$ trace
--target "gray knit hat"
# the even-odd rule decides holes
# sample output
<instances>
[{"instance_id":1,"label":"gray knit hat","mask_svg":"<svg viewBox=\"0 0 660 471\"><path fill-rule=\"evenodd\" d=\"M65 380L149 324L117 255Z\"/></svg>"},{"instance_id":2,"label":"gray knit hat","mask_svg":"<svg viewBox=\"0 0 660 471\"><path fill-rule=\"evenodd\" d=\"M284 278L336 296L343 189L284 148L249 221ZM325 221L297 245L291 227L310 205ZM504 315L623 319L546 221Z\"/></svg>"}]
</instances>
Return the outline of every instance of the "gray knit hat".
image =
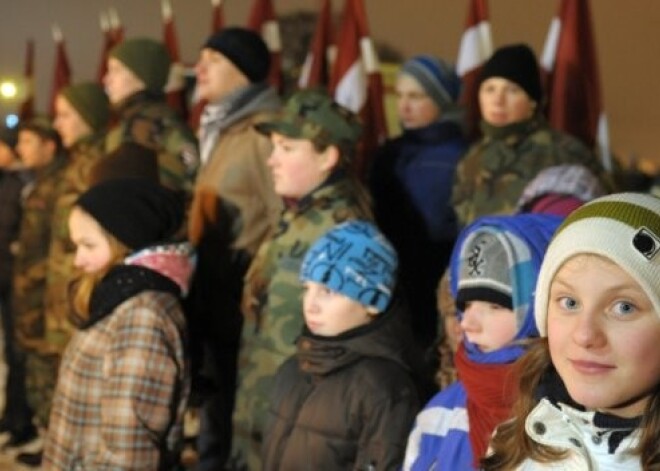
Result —
<instances>
[{"instance_id":1,"label":"gray knit hat","mask_svg":"<svg viewBox=\"0 0 660 471\"><path fill-rule=\"evenodd\" d=\"M566 219L557 231L548 249L541 268L536 287L535 311L537 327L542 336L547 335L547 313L550 286L556 273L567 260L579 254L589 254L598 255L610 260L627 272L642 288L651 301L657 315L660 316L660 199L651 195L639 193L619 193L595 199L576 210Z\"/></svg>"},{"instance_id":2,"label":"gray knit hat","mask_svg":"<svg viewBox=\"0 0 660 471\"><path fill-rule=\"evenodd\" d=\"M112 49L109 54L109 57L113 57L121 62L135 74L144 83L147 90L153 92L162 93L165 85L168 79L171 62L169 55L162 42L147 38L137 38L123 41Z\"/></svg>"}]
</instances>

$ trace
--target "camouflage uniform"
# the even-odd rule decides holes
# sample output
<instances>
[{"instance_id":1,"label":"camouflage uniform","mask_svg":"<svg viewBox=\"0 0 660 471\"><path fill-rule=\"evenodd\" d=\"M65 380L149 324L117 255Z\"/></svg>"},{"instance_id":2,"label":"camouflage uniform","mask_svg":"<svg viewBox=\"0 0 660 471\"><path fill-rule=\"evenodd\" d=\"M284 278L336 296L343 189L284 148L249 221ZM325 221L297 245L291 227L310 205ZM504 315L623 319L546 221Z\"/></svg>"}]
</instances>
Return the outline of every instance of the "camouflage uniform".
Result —
<instances>
[{"instance_id":1,"label":"camouflage uniform","mask_svg":"<svg viewBox=\"0 0 660 471\"><path fill-rule=\"evenodd\" d=\"M525 187L542 169L562 164L576 164L581 165L592 171L604 184L607 189L612 187L601 165L592 152L577 139L569 135L551 129L541 116L537 116L528 120L503 127L493 127L482 121L483 139L472 146L463 160L459 164L453 188L452 202L462 225L466 225L478 217L493 214L506 214L515 212L517 202Z\"/></svg>"},{"instance_id":2,"label":"camouflage uniform","mask_svg":"<svg viewBox=\"0 0 660 471\"><path fill-rule=\"evenodd\" d=\"M25 188L23 199L23 211L17 244L15 246L14 281L12 303L12 311L15 318L16 339L21 350L25 352L26 362L28 399L42 423L47 423L50 405L57 375L57 357L46 339L44 304L52 217L60 181L66 164L66 157L58 153L50 164L36 170L34 181Z\"/></svg>"},{"instance_id":3,"label":"camouflage uniform","mask_svg":"<svg viewBox=\"0 0 660 471\"><path fill-rule=\"evenodd\" d=\"M69 150L69 160L63 172L54 207L48 261L47 282L45 298L45 334L47 342L58 354L62 353L74 329L70 321L69 286L75 275L73 263L75 248L69 239L68 220L71 209L78 197L89 188L89 174L95 163L102 157L103 142L101 136L91 135L77 142Z\"/></svg>"},{"instance_id":4,"label":"camouflage uniform","mask_svg":"<svg viewBox=\"0 0 660 471\"><path fill-rule=\"evenodd\" d=\"M299 269L306 251L316 239L335 225L349 219L372 219L368 207L360 200L352 184L343 174L339 174L297 204L283 213L277 232L270 241L261 247L246 277L246 297L253 301L244 320L241 350L239 357L239 384L234 415L234 435L235 449L247 457L249 469L258 469L258 454L273 378L277 370L284 360L295 352L295 340L301 332L303 324L302 305L302 285L299 280Z\"/></svg>"},{"instance_id":5,"label":"camouflage uniform","mask_svg":"<svg viewBox=\"0 0 660 471\"><path fill-rule=\"evenodd\" d=\"M132 141L157 150L161 184L171 188L191 192L199 163L196 138L188 127L164 101L152 98L149 93L144 91L137 93L126 100L118 111L121 120L107 135L105 145L105 152L109 153L117 149L122 142Z\"/></svg>"}]
</instances>

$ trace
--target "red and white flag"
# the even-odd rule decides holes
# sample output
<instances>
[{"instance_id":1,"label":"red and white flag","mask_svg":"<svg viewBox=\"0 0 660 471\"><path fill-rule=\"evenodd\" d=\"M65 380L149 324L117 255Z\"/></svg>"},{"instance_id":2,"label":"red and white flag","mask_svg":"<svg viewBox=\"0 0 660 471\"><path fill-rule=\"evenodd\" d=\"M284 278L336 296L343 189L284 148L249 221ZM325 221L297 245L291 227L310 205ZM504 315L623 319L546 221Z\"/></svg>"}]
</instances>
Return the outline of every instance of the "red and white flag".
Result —
<instances>
[{"instance_id":1,"label":"red and white flag","mask_svg":"<svg viewBox=\"0 0 660 471\"><path fill-rule=\"evenodd\" d=\"M107 72L107 62L109 53L115 45L122 41L124 36L124 31L119 18L117 10L111 8L106 11L102 11L100 14L100 24L103 37L103 44L99 64L97 71L97 80L102 83L103 79Z\"/></svg>"},{"instance_id":2,"label":"red and white flag","mask_svg":"<svg viewBox=\"0 0 660 471\"><path fill-rule=\"evenodd\" d=\"M103 42L99 65L97 71L97 81L102 83L103 79L107 72L107 61L109 53L114 45L114 40L113 33L111 30L109 14L105 11L100 11L100 25L103 37Z\"/></svg>"},{"instance_id":3,"label":"red and white flag","mask_svg":"<svg viewBox=\"0 0 660 471\"><path fill-rule=\"evenodd\" d=\"M597 146L604 166L608 171L612 169L607 121L603 108L596 48L594 38L589 4L588 0L561 0L558 15L554 17L551 23L541 60L541 64L546 74L546 86L548 101L547 113L550 124L554 127L576 136L591 147Z\"/></svg>"},{"instance_id":4,"label":"red and white flag","mask_svg":"<svg viewBox=\"0 0 660 471\"><path fill-rule=\"evenodd\" d=\"M50 105L50 113L53 117L55 113L55 100L57 95L61 89L67 86L71 83L71 69L64 39L62 32L58 25L53 25L52 32L56 47L54 69Z\"/></svg>"},{"instance_id":5,"label":"red and white flag","mask_svg":"<svg viewBox=\"0 0 660 471\"><path fill-rule=\"evenodd\" d=\"M211 20L211 32L212 34L218 31L224 27L225 22L224 18L224 14L222 6L222 0L211 0L212 9Z\"/></svg>"},{"instance_id":6,"label":"red and white flag","mask_svg":"<svg viewBox=\"0 0 660 471\"><path fill-rule=\"evenodd\" d=\"M271 56L271 62L268 81L272 85L280 92L283 90L282 66L281 61L282 44L279 26L271 0L254 0L247 24L248 28L261 34L267 46Z\"/></svg>"},{"instance_id":7,"label":"red and white flag","mask_svg":"<svg viewBox=\"0 0 660 471\"><path fill-rule=\"evenodd\" d=\"M113 46L123 41L125 33L124 28L121 22L118 12L115 8L108 8L108 16L110 28L110 32L113 42Z\"/></svg>"},{"instance_id":8,"label":"red and white flag","mask_svg":"<svg viewBox=\"0 0 660 471\"><path fill-rule=\"evenodd\" d=\"M180 58L178 39L175 26L170 0L161 0L161 8L163 23L163 40L171 60L170 70L168 80L165 86L165 91L168 104L184 119L187 115L187 107L185 89L185 71Z\"/></svg>"},{"instance_id":9,"label":"red and white flag","mask_svg":"<svg viewBox=\"0 0 660 471\"><path fill-rule=\"evenodd\" d=\"M331 0L321 0L322 2L309 50L302 66L298 82L298 87L302 89L311 87L322 86L326 87L329 85L331 68L336 54L336 46L334 45Z\"/></svg>"},{"instance_id":10,"label":"red and white flag","mask_svg":"<svg viewBox=\"0 0 660 471\"><path fill-rule=\"evenodd\" d=\"M387 138L387 129L383 105L383 85L378 57L370 35L363 0L346 0L341 28L337 37L337 55L333 68L330 89L338 103L361 115L364 128L359 150L356 158L355 167L358 177L364 178L370 166L370 159L376 147Z\"/></svg>"},{"instance_id":11,"label":"red and white flag","mask_svg":"<svg viewBox=\"0 0 660 471\"><path fill-rule=\"evenodd\" d=\"M478 96L478 81L483 65L493 53L493 43L489 18L487 0L470 0L466 22L466 27L461 39L456 67L457 73L462 81L462 90L460 100L466 111L466 127L469 137L475 139L479 134L479 124L481 117Z\"/></svg>"},{"instance_id":12,"label":"red and white flag","mask_svg":"<svg viewBox=\"0 0 660 471\"><path fill-rule=\"evenodd\" d=\"M198 129L203 111L207 103L206 100L200 98L196 86L192 95L192 96L188 119L189 126L195 131ZM211 34L214 34L221 30L225 26L224 14L222 6L222 0L211 0L212 11L211 18Z\"/></svg>"},{"instance_id":13,"label":"red and white flag","mask_svg":"<svg viewBox=\"0 0 660 471\"><path fill-rule=\"evenodd\" d=\"M34 115L34 99L35 101L34 92L34 41L30 38L27 42L26 54L24 70L24 76L26 87L26 95L24 101L21 103L18 114L19 120L23 121L31 119Z\"/></svg>"}]
</instances>

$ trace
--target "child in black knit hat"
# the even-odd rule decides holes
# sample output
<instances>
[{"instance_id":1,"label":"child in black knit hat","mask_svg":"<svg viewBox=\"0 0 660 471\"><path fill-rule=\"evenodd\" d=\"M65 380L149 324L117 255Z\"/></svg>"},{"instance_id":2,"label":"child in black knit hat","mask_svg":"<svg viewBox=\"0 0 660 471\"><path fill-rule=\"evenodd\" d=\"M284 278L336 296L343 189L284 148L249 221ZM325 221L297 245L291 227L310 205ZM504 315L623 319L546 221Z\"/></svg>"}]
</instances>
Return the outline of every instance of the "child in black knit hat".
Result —
<instances>
[{"instance_id":1,"label":"child in black knit hat","mask_svg":"<svg viewBox=\"0 0 660 471\"><path fill-rule=\"evenodd\" d=\"M173 469L183 444L182 423L190 386L185 319L179 302L186 293L192 268L189 245L170 241L184 220L184 204L179 194L148 180L136 178L108 180L95 186L79 197L71 212L69 227L72 241L77 246L74 264L82 273L81 280L71 289L78 330L71 340L62 360L43 457L43 470L66 470L81 466L86 469Z\"/></svg>"}]
</instances>

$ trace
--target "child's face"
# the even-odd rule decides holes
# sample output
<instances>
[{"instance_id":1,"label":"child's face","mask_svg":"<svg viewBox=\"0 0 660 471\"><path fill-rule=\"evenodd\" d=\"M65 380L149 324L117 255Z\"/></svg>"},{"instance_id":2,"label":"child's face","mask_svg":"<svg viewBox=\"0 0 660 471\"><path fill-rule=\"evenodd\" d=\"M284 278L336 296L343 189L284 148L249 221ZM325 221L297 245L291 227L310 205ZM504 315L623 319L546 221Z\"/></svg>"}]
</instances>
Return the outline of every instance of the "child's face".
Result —
<instances>
[{"instance_id":1,"label":"child's face","mask_svg":"<svg viewBox=\"0 0 660 471\"><path fill-rule=\"evenodd\" d=\"M416 79L409 75L403 74L398 78L396 83L397 107L397 113L403 127L407 129L415 129L425 127L438 120L440 113L440 109L427 93L422 86Z\"/></svg>"},{"instance_id":2,"label":"child's face","mask_svg":"<svg viewBox=\"0 0 660 471\"><path fill-rule=\"evenodd\" d=\"M325 285L316 282L308 281L304 283L303 310L306 324L310 331L316 335L328 337L335 336L354 328L371 322L372 318L367 308L363 305L344 295L328 289Z\"/></svg>"},{"instance_id":3,"label":"child's face","mask_svg":"<svg viewBox=\"0 0 660 471\"><path fill-rule=\"evenodd\" d=\"M471 301L466 303L460 326L464 334L468 341L478 346L481 351L485 352L489 352L497 350L505 346L511 342L518 331L515 313L510 309L504 307L493 303L482 301Z\"/></svg>"},{"instance_id":4,"label":"child's face","mask_svg":"<svg viewBox=\"0 0 660 471\"><path fill-rule=\"evenodd\" d=\"M120 102L126 98L144 89L145 85L129 68L116 58L110 57L107 64L108 68L106 74L103 79L104 87L110 103L115 104Z\"/></svg>"},{"instance_id":5,"label":"child's face","mask_svg":"<svg viewBox=\"0 0 660 471\"><path fill-rule=\"evenodd\" d=\"M23 130L19 132L17 148L16 148L21 160L26 168L33 169L43 167L49 164L53 159L56 151L55 144L51 141L43 138L38 134L30 130Z\"/></svg>"},{"instance_id":6,"label":"child's face","mask_svg":"<svg viewBox=\"0 0 660 471\"><path fill-rule=\"evenodd\" d=\"M273 150L267 162L272 174L276 193L281 196L291 198L301 198L320 185L328 176L333 166L329 153L332 146L322 153L316 151L311 141L304 139L295 139L273 132L271 139Z\"/></svg>"},{"instance_id":7,"label":"child's face","mask_svg":"<svg viewBox=\"0 0 660 471\"><path fill-rule=\"evenodd\" d=\"M552 361L573 399L588 408L612 413L619 416L632 417L641 414L651 394L660 381L660 319L650 300L638 283L617 265L603 258L592 255L579 255L566 262L557 273L551 285L548 309L548 340Z\"/></svg>"},{"instance_id":8,"label":"child's face","mask_svg":"<svg viewBox=\"0 0 660 471\"><path fill-rule=\"evenodd\" d=\"M84 120L78 112L69 102L65 97L58 95L55 101L55 117L53 125L58 132L62 140L63 145L68 148L74 144L81 138L92 133L92 129Z\"/></svg>"},{"instance_id":9,"label":"child's face","mask_svg":"<svg viewBox=\"0 0 660 471\"><path fill-rule=\"evenodd\" d=\"M74 261L74 266L86 273L94 273L106 268L112 258L112 251L109 241L96 221L86 213L78 208L74 208L71 213L69 220L69 229L71 239L76 246L76 251Z\"/></svg>"}]
</instances>

